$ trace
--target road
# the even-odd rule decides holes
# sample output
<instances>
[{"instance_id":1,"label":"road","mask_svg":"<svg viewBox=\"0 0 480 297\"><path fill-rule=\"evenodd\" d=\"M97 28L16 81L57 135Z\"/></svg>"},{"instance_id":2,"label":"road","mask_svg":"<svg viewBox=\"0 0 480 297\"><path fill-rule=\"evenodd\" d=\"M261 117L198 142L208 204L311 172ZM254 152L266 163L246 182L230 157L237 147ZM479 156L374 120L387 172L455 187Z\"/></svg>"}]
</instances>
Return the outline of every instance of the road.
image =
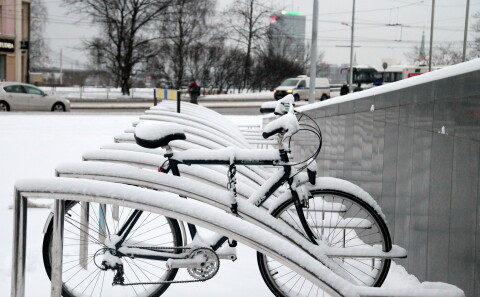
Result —
<instances>
[{"instance_id":1,"label":"road","mask_svg":"<svg viewBox=\"0 0 480 297\"><path fill-rule=\"evenodd\" d=\"M121 114L130 115L141 114L146 110L142 108L143 109L72 109L71 114L113 114L117 115ZM216 111L223 115L260 115L259 107L238 107L234 108L210 108Z\"/></svg>"}]
</instances>

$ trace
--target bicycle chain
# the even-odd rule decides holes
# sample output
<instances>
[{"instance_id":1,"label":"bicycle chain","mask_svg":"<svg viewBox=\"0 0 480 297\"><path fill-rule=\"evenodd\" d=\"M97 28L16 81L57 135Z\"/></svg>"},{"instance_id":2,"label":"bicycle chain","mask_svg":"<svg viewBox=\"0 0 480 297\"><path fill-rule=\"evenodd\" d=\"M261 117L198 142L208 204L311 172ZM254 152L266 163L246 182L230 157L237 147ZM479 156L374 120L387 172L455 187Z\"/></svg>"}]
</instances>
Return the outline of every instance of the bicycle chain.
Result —
<instances>
[{"instance_id":1,"label":"bicycle chain","mask_svg":"<svg viewBox=\"0 0 480 297\"><path fill-rule=\"evenodd\" d=\"M116 285L125 286L146 285L157 285L164 284L189 283L200 282L204 282L212 278L214 275L213 276L207 279L191 280L168 281L154 282L144 282L132 283L114 284ZM132 246L128 246L131 248L135 247L136 248L141 248L154 250L167 249L172 249L170 250L179 249L191 249L191 247L150 247Z\"/></svg>"},{"instance_id":2,"label":"bicycle chain","mask_svg":"<svg viewBox=\"0 0 480 297\"><path fill-rule=\"evenodd\" d=\"M153 282L147 282L135 283L131 283L117 284L115 285L125 286L144 285L148 285L167 284L184 283L203 282L210 279L205 279L203 280L191 280L175 281L171 281Z\"/></svg>"}]
</instances>

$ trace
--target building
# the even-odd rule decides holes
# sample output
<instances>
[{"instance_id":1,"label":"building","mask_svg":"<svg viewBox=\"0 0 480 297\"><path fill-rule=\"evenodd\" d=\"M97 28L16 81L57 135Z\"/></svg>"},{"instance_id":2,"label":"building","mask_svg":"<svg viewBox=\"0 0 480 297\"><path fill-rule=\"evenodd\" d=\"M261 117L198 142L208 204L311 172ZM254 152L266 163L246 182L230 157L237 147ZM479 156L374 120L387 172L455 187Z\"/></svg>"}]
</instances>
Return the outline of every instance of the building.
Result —
<instances>
[{"instance_id":1,"label":"building","mask_svg":"<svg viewBox=\"0 0 480 297\"><path fill-rule=\"evenodd\" d=\"M271 16L270 21L270 25L268 30L269 44L269 48L272 53L285 57L299 61L303 61L305 58L305 39L306 17L298 14L300 13L294 12L282 11Z\"/></svg>"},{"instance_id":2,"label":"building","mask_svg":"<svg viewBox=\"0 0 480 297\"><path fill-rule=\"evenodd\" d=\"M0 81L17 81L28 82L29 56L28 52L30 28L30 1L14 0L0 0Z\"/></svg>"}]
</instances>

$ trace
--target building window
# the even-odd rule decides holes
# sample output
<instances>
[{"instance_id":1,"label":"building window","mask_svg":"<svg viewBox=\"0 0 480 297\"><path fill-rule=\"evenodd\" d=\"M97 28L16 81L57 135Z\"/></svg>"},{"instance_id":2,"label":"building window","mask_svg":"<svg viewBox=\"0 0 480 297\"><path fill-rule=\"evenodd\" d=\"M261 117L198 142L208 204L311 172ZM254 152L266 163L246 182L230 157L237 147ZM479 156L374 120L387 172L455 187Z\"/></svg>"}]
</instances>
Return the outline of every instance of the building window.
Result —
<instances>
[{"instance_id":1,"label":"building window","mask_svg":"<svg viewBox=\"0 0 480 297\"><path fill-rule=\"evenodd\" d=\"M0 55L0 81L6 81L6 55Z\"/></svg>"}]
</instances>

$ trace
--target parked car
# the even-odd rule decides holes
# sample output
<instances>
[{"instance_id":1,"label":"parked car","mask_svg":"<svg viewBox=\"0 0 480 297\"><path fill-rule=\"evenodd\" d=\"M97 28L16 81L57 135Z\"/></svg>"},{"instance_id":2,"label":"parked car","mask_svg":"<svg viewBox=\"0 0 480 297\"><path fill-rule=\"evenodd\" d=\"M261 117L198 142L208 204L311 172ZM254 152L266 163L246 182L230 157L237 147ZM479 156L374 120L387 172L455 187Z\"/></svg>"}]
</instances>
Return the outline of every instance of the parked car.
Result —
<instances>
[{"instance_id":1,"label":"parked car","mask_svg":"<svg viewBox=\"0 0 480 297\"><path fill-rule=\"evenodd\" d=\"M53 95L49 95L33 85L14 82L0 82L0 112L13 111L70 111L70 102L64 98Z\"/></svg>"},{"instance_id":2,"label":"parked car","mask_svg":"<svg viewBox=\"0 0 480 297\"><path fill-rule=\"evenodd\" d=\"M293 94L295 101L302 100L308 100L310 82L310 78L304 75L300 75L295 78L290 78L283 81L281 85L274 89L274 96L275 100L279 100L288 94ZM323 101L330 98L330 84L328 78L315 78L315 99Z\"/></svg>"}]
</instances>

